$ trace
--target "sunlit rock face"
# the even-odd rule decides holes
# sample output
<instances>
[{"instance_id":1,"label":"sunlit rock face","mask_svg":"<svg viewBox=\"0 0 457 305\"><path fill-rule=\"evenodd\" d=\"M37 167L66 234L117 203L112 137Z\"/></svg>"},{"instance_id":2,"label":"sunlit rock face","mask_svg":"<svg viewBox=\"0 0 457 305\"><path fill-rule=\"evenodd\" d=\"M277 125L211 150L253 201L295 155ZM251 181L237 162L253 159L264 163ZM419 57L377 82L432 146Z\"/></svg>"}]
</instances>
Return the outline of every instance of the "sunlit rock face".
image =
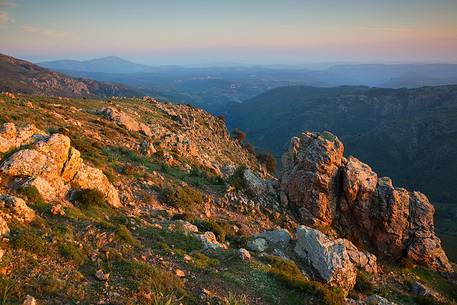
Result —
<instances>
[{"instance_id":1,"label":"sunlit rock face","mask_svg":"<svg viewBox=\"0 0 457 305\"><path fill-rule=\"evenodd\" d=\"M15 179L17 188L34 187L44 200L51 202L56 200L65 198L71 189L90 189L95 190L101 193L109 204L118 208L121 204L119 199L118 192L101 170L92 167L84 163L78 150L71 146L71 141L69 137L61 134L55 134L48 136L42 132L31 127L24 129L30 131L18 141L18 133L9 149L19 147L18 151L12 154L0 163L0 172L5 175ZM26 147L21 147L23 143L30 144ZM15 130L15 127L10 130Z\"/></svg>"},{"instance_id":2,"label":"sunlit rock face","mask_svg":"<svg viewBox=\"0 0 457 305\"><path fill-rule=\"evenodd\" d=\"M347 159L343 157L344 147L341 141L335 136L327 132L323 133L305 132L291 140L290 148L282 157L282 173L280 179L282 203L292 209L300 223L315 227L323 227L332 226L351 236L352 240L368 245L374 249L378 255L395 259L406 257L437 270L448 271L453 270L442 248L439 238L435 235L433 219L434 209L425 195L394 187L390 178L379 178L368 166L352 156Z\"/></svg>"}]
</instances>

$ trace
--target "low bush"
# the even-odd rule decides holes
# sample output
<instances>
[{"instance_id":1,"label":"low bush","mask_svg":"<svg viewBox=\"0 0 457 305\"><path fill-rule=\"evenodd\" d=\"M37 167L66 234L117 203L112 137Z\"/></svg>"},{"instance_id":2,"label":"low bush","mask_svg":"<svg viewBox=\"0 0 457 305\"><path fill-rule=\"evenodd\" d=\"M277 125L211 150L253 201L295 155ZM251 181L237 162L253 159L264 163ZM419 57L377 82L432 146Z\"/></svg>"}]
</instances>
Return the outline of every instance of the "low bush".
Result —
<instances>
[{"instance_id":1,"label":"low bush","mask_svg":"<svg viewBox=\"0 0 457 305\"><path fill-rule=\"evenodd\" d=\"M242 143L246 138L246 133L237 128L235 128L232 132L232 137L238 141L240 143Z\"/></svg>"},{"instance_id":2,"label":"low bush","mask_svg":"<svg viewBox=\"0 0 457 305\"><path fill-rule=\"evenodd\" d=\"M327 305L340 305L344 304L344 298L340 292L331 290L321 283L315 281L311 281L305 278L301 271L293 261L286 260L279 257L272 256L268 256L265 258L271 265L270 274L272 274L290 288L300 290L306 293L309 293L320 299L320 304Z\"/></svg>"},{"instance_id":3,"label":"low bush","mask_svg":"<svg viewBox=\"0 0 457 305\"><path fill-rule=\"evenodd\" d=\"M60 291L64 289L65 285L64 281L61 280L52 275L50 276L40 277L36 279L32 285L34 290L35 291L41 294L48 295L57 295Z\"/></svg>"},{"instance_id":4,"label":"low bush","mask_svg":"<svg viewBox=\"0 0 457 305\"><path fill-rule=\"evenodd\" d=\"M163 196L166 203L174 207L184 211L194 211L203 204L203 197L201 193L197 190L189 186L176 186L172 188L166 188L163 193Z\"/></svg>"},{"instance_id":5,"label":"low bush","mask_svg":"<svg viewBox=\"0 0 457 305\"><path fill-rule=\"evenodd\" d=\"M219 265L220 264L219 260L212 258L209 257L203 253L200 252L196 252L192 254L193 261L192 259L192 265L197 268L203 270L207 270L211 267L215 267Z\"/></svg>"},{"instance_id":6,"label":"low bush","mask_svg":"<svg viewBox=\"0 0 457 305\"><path fill-rule=\"evenodd\" d=\"M68 243L63 243L65 244L60 245L60 251L61 255L67 259L72 261L78 265L81 265L85 263L86 259L86 257L79 248L72 244Z\"/></svg>"},{"instance_id":7,"label":"low bush","mask_svg":"<svg viewBox=\"0 0 457 305\"><path fill-rule=\"evenodd\" d=\"M136 245L139 244L138 240L134 237L130 231L126 226L121 224L122 225L119 225L115 232L117 237L121 240L128 243L132 245Z\"/></svg>"},{"instance_id":8,"label":"low bush","mask_svg":"<svg viewBox=\"0 0 457 305\"><path fill-rule=\"evenodd\" d=\"M177 297L174 292L166 293L155 291L151 294L150 300L151 299L150 305L181 305L183 297Z\"/></svg>"},{"instance_id":9,"label":"low bush","mask_svg":"<svg viewBox=\"0 0 457 305\"><path fill-rule=\"evenodd\" d=\"M231 176L229 177L228 182L231 186L232 186L237 190L241 190L245 189L246 186L245 181L243 175L246 168L245 166L239 166Z\"/></svg>"},{"instance_id":10,"label":"low bush","mask_svg":"<svg viewBox=\"0 0 457 305\"><path fill-rule=\"evenodd\" d=\"M72 201L76 202L81 205L86 207L95 206L107 207L108 205L103 194L98 191L90 189L81 189L73 192L71 196Z\"/></svg>"},{"instance_id":11,"label":"low bush","mask_svg":"<svg viewBox=\"0 0 457 305\"><path fill-rule=\"evenodd\" d=\"M190 222L194 222L197 216L195 214L191 213L180 213L172 216L172 220L182 220Z\"/></svg>"},{"instance_id":12,"label":"low bush","mask_svg":"<svg viewBox=\"0 0 457 305\"><path fill-rule=\"evenodd\" d=\"M168 271L160 269L147 263L133 260L121 259L112 262L112 272L114 277L119 276L131 289L147 289L153 291L176 291L183 288L183 282L174 274Z\"/></svg>"},{"instance_id":13,"label":"low bush","mask_svg":"<svg viewBox=\"0 0 457 305\"><path fill-rule=\"evenodd\" d=\"M217 238L219 242L225 242L227 233L225 228L221 225L215 221L211 220L198 220L194 222L196 223L195 224L199 229L199 230L204 232L209 231L213 232Z\"/></svg>"},{"instance_id":14,"label":"low bush","mask_svg":"<svg viewBox=\"0 0 457 305\"><path fill-rule=\"evenodd\" d=\"M260 153L256 156L259 163L265 166L265 167L270 174L274 174L276 170L276 160L274 156L270 153Z\"/></svg>"},{"instance_id":15,"label":"low bush","mask_svg":"<svg viewBox=\"0 0 457 305\"><path fill-rule=\"evenodd\" d=\"M19 189L19 193L25 196L28 200L30 202L34 204L41 205L45 204L45 202L43 198L39 192L36 187L32 186L27 186Z\"/></svg>"},{"instance_id":16,"label":"low bush","mask_svg":"<svg viewBox=\"0 0 457 305\"><path fill-rule=\"evenodd\" d=\"M44 240L34 232L31 230L22 230L18 231L14 230L11 235L10 244L13 248L21 249L37 254L43 254L48 253L49 250Z\"/></svg>"},{"instance_id":17,"label":"low bush","mask_svg":"<svg viewBox=\"0 0 457 305\"><path fill-rule=\"evenodd\" d=\"M11 303L12 299L11 296L15 293L18 286L14 281L6 277L2 276L1 278L0 276L0 305L8 305L13 303Z\"/></svg>"},{"instance_id":18,"label":"low bush","mask_svg":"<svg viewBox=\"0 0 457 305\"><path fill-rule=\"evenodd\" d=\"M369 292L373 290L373 284L371 283L369 274L365 272L361 271L360 270L357 274L356 280L355 289L360 292L365 293Z\"/></svg>"}]
</instances>

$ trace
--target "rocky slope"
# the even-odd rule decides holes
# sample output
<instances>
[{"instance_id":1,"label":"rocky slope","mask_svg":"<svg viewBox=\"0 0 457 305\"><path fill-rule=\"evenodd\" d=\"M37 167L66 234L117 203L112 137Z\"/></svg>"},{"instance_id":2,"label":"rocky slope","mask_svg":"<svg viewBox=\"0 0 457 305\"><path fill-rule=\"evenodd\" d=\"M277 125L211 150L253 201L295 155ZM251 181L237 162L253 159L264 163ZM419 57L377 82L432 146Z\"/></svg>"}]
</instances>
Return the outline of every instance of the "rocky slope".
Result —
<instances>
[{"instance_id":1,"label":"rocky slope","mask_svg":"<svg viewBox=\"0 0 457 305\"><path fill-rule=\"evenodd\" d=\"M0 301L6 304L337 304L456 304L455 274L434 233L432 208L424 195L394 188L386 178L378 179L368 166L353 158L343 158L343 144L332 134L305 133L294 139L284 158L284 170L279 180L269 175L252 154L231 138L222 120L190 106L166 103L149 98L125 100L85 100L5 94L0 96Z\"/></svg>"},{"instance_id":2,"label":"rocky slope","mask_svg":"<svg viewBox=\"0 0 457 305\"><path fill-rule=\"evenodd\" d=\"M123 96L139 96L138 92L131 89L124 85L95 81L90 79L80 78L75 78L43 68L26 61L17 59L0 53L0 92L15 92L38 95L48 95L74 97L94 97L98 96L102 97Z\"/></svg>"}]
</instances>

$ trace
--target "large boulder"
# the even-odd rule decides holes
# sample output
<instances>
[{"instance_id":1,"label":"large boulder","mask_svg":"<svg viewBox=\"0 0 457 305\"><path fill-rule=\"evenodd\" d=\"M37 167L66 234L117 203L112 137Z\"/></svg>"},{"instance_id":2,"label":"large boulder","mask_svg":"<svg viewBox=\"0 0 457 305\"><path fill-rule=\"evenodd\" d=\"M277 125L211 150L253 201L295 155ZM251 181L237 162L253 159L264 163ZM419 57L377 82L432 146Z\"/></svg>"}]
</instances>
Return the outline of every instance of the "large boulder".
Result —
<instances>
[{"instance_id":1,"label":"large boulder","mask_svg":"<svg viewBox=\"0 0 457 305\"><path fill-rule=\"evenodd\" d=\"M254 237L249 240L247 244L248 249L255 252L263 252L267 250L268 248L268 243L266 240L266 239L259 237Z\"/></svg>"},{"instance_id":2,"label":"large boulder","mask_svg":"<svg viewBox=\"0 0 457 305\"><path fill-rule=\"evenodd\" d=\"M23 199L13 196L0 194L0 209L20 221L26 223L28 223L34 220L36 216L34 210L27 206L27 205Z\"/></svg>"},{"instance_id":3,"label":"large boulder","mask_svg":"<svg viewBox=\"0 0 457 305\"><path fill-rule=\"evenodd\" d=\"M41 138L27 148L19 150L10 156L0 164L0 172L8 176L17 178L15 185L20 188L31 187L35 188L45 201L52 201L62 199L67 195L70 189L91 189L96 190L103 194L108 203L115 207L120 207L120 202L118 192L101 170L89 166L83 162L79 151L72 147L70 138L61 134L54 134L50 136L41 136Z\"/></svg>"},{"instance_id":4,"label":"large boulder","mask_svg":"<svg viewBox=\"0 0 457 305\"><path fill-rule=\"evenodd\" d=\"M111 121L112 121L130 131L137 132L141 132L148 136L152 136L152 133L150 127L143 123L138 122L138 121L128 114L113 107L107 107L96 111L96 113Z\"/></svg>"},{"instance_id":5,"label":"large boulder","mask_svg":"<svg viewBox=\"0 0 457 305\"><path fill-rule=\"evenodd\" d=\"M289 232L285 229L281 229L265 231L251 237L247 244L248 248L253 251L258 252L263 252L269 249L272 250L276 249L279 250L283 250L288 247L291 241L291 236Z\"/></svg>"},{"instance_id":6,"label":"large boulder","mask_svg":"<svg viewBox=\"0 0 457 305\"><path fill-rule=\"evenodd\" d=\"M35 126L31 124L21 128L16 128L15 123L5 123L0 126L0 153L5 153L13 149L20 147L21 145L28 144L35 142L41 136L45 133L39 130Z\"/></svg>"},{"instance_id":7,"label":"large boulder","mask_svg":"<svg viewBox=\"0 0 457 305\"><path fill-rule=\"evenodd\" d=\"M336 136L326 132L321 134L306 132L299 136L292 138L289 150L282 156L281 195L281 201L295 212L302 223L314 226L327 226L332 224L335 214L338 198L336 195L337 191L335 182L342 162L343 152L343 146Z\"/></svg>"},{"instance_id":8,"label":"large boulder","mask_svg":"<svg viewBox=\"0 0 457 305\"><path fill-rule=\"evenodd\" d=\"M204 250L213 250L211 251L217 250L223 248L223 245L222 245L218 242L216 237L214 233L210 231L208 231L201 234L194 234L195 238L200 241L201 241Z\"/></svg>"},{"instance_id":9,"label":"large boulder","mask_svg":"<svg viewBox=\"0 0 457 305\"><path fill-rule=\"evenodd\" d=\"M267 192L268 190L268 186L266 181L257 175L250 169L245 169L243 172L243 178L245 186L248 192L254 196L259 196Z\"/></svg>"},{"instance_id":10,"label":"large boulder","mask_svg":"<svg viewBox=\"0 0 457 305\"><path fill-rule=\"evenodd\" d=\"M111 206L116 207L120 207L121 205L117 189L110 183L107 177L103 173L100 169L94 168L89 166L83 163L81 167L71 182L72 187L80 189L90 189L95 190L99 192L104 195L106 200Z\"/></svg>"},{"instance_id":11,"label":"large boulder","mask_svg":"<svg viewBox=\"0 0 457 305\"><path fill-rule=\"evenodd\" d=\"M301 226L297 229L296 236L297 240L295 248L295 253L307 262L315 269L322 280L332 286L341 288L346 293L352 290L356 282L356 267L352 262L344 243L343 239L332 240L326 237L321 231L305 226Z\"/></svg>"},{"instance_id":12,"label":"large boulder","mask_svg":"<svg viewBox=\"0 0 457 305\"><path fill-rule=\"evenodd\" d=\"M282 201L290 207L301 223L315 227L332 226L359 242L375 249L377 254L394 259L407 258L441 271L453 271L434 231L433 215L435 210L425 195L400 188L395 188L389 178L378 178L377 174L367 165L353 157L343 158L344 145L334 136L328 133L314 133L306 132L292 139L290 147L283 157L283 172L280 177ZM362 257L363 262L367 259Z\"/></svg>"}]
</instances>

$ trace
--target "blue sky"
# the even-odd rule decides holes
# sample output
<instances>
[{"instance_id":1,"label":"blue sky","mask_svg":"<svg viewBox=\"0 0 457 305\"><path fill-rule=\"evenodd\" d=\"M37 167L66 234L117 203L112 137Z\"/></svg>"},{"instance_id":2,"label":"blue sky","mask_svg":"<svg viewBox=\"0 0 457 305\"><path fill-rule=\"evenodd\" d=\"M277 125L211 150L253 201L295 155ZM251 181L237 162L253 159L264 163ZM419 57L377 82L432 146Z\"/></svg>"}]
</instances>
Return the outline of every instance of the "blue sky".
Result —
<instances>
[{"instance_id":1,"label":"blue sky","mask_svg":"<svg viewBox=\"0 0 457 305\"><path fill-rule=\"evenodd\" d=\"M343 0L283 0L279 1L259 0L230 1L212 0L168 0L132 1L82 0L75 1L35 0L0 0L0 52L35 61L66 58L83 59L112 55L116 55L139 62L151 64L182 64L214 62L266 63L270 64L349 61L354 62L457 62L457 0L409 0L399 1Z\"/></svg>"}]
</instances>

